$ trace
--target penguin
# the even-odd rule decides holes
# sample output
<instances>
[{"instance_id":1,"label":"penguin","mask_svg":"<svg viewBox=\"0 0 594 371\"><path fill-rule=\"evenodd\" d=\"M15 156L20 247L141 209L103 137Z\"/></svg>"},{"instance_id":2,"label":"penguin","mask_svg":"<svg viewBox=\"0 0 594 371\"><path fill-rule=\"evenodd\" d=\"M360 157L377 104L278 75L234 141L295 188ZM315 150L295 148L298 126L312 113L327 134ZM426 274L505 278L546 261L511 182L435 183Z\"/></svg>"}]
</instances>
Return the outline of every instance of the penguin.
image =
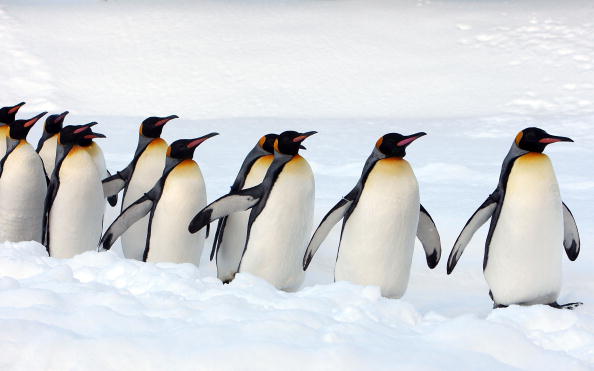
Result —
<instances>
[{"instance_id":1,"label":"penguin","mask_svg":"<svg viewBox=\"0 0 594 371\"><path fill-rule=\"evenodd\" d=\"M206 193L204 180L198 164L192 159L195 150L201 143L219 134L211 133L198 138L178 140L172 143L167 152L166 164L161 177L150 190L124 210L116 219L102 237L100 244L103 249L108 250L116 239L120 236L131 226L149 214L147 236L143 239L147 242L142 257L142 261L153 262L192 263L198 267L205 239L204 233L193 235L188 232L187 226L193 215L206 205Z\"/></svg>"},{"instance_id":2,"label":"penguin","mask_svg":"<svg viewBox=\"0 0 594 371\"><path fill-rule=\"evenodd\" d=\"M219 220L210 257L211 261L216 253L217 276L222 282L227 283L233 280L234 276L237 271L245 245L245 241L249 216L249 211L242 211L223 218ZM248 154L243 162L239 171L231 188L231 192L235 192L258 185L262 182L267 170L274 158L274 142L277 138L277 134L268 134L263 136Z\"/></svg>"},{"instance_id":3,"label":"penguin","mask_svg":"<svg viewBox=\"0 0 594 371\"><path fill-rule=\"evenodd\" d=\"M400 298L406 291L408 284L415 240L415 236L419 239L424 249L428 266L432 269L438 264L441 254L440 237L434 222L427 210L420 204L418 183L410 164L404 159L407 148L412 142L427 134L420 132L406 136L396 133L390 133L383 136L378 140L371 154L366 161L361 175L355 187L334 206L325 216L312 237L303 258L303 271L307 269L318 248L334 226L342 219L343 221L335 269L335 280L340 281L344 280L363 285L375 285L380 287L382 296L390 298Z\"/></svg>"},{"instance_id":4,"label":"penguin","mask_svg":"<svg viewBox=\"0 0 594 371\"><path fill-rule=\"evenodd\" d=\"M63 126L64 119L69 112L65 110L65 112L48 116L46 119L42 136L39 140L36 151L40 156L43 162L45 172L48 178L51 176L55 165L55 161L58 135Z\"/></svg>"},{"instance_id":5,"label":"penguin","mask_svg":"<svg viewBox=\"0 0 594 371\"><path fill-rule=\"evenodd\" d=\"M144 120L140 126L138 144L133 159L126 168L103 180L104 194L109 197L115 195L123 189L124 193L122 204L122 210L128 207L152 188L162 175L165 165L168 146L166 142L160 138L164 125L179 116L173 115L166 117L150 117ZM146 245L146 240L148 228L149 215L132 225L122 236L122 249L125 257L130 259L143 260L143 256Z\"/></svg>"},{"instance_id":6,"label":"penguin","mask_svg":"<svg viewBox=\"0 0 594 371\"><path fill-rule=\"evenodd\" d=\"M86 251L96 251L101 236L104 207L104 197L101 180L101 175L91 155L81 144L90 139L106 137L102 134L93 132L91 128L95 123L90 124L64 127L60 132L57 143L56 165L51 178L45 203L44 214L44 225L43 242L50 256L58 258L69 258Z\"/></svg>"},{"instance_id":7,"label":"penguin","mask_svg":"<svg viewBox=\"0 0 594 371\"><path fill-rule=\"evenodd\" d=\"M475 212L468 221L457 239L449 256L446 273L451 274L472 236L487 220L491 219L483 261L483 272L490 289L490 296L494 303L494 308L505 307L513 304L524 305L544 304L556 308L572 309L582 304L578 302L561 305L557 303L561 288L562 259L560 246L564 246L567 255L572 262L579 256L580 242L577 226L570 210L561 199L559 187L551 161L543 152L549 144L560 142L574 142L570 138L551 135L539 128L529 127L519 132L503 162L497 188Z\"/></svg>"},{"instance_id":8,"label":"penguin","mask_svg":"<svg viewBox=\"0 0 594 371\"><path fill-rule=\"evenodd\" d=\"M24 241L34 241L41 242L42 234L43 208L47 187L46 179L41 159L26 139L30 130L37 121L48 112L44 112L28 120L15 120L9 124L9 134L6 145L6 152L0 163L0 242L7 241L15 242Z\"/></svg>"},{"instance_id":9,"label":"penguin","mask_svg":"<svg viewBox=\"0 0 594 371\"><path fill-rule=\"evenodd\" d=\"M13 106L9 106L0 108L0 158L4 156L6 152L6 139L9 135L9 124L13 123L15 119L17 113L22 106L25 105L25 102L21 102Z\"/></svg>"},{"instance_id":10,"label":"penguin","mask_svg":"<svg viewBox=\"0 0 594 371\"><path fill-rule=\"evenodd\" d=\"M238 272L246 272L263 278L279 289L295 292L301 285L304 278L301 261L313 222L314 194L315 190L314 177L308 162L299 155L299 149L305 149L301 142L317 132L300 133L293 131L285 131L279 135L274 144L274 159L267 171L263 181L259 185L231 193L218 199L199 212L192 220L188 228L191 233L195 233L213 221L237 212L251 209L248 222L245 246L239 265Z\"/></svg>"}]
</instances>

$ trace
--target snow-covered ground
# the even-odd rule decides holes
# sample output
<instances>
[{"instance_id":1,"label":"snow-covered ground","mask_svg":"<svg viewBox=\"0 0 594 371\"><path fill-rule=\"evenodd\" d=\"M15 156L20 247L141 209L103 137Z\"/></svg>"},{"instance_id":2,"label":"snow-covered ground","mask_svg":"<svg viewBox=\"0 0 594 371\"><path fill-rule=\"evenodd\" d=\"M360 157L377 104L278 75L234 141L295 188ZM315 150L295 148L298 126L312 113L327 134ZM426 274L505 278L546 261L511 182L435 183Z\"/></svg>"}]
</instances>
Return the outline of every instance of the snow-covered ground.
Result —
<instances>
[{"instance_id":1,"label":"snow-covered ground","mask_svg":"<svg viewBox=\"0 0 594 371\"><path fill-rule=\"evenodd\" d=\"M212 200L227 191L242 160L261 134L291 129L319 131L307 141L305 154L316 174L316 223L354 183L377 138L388 131L430 133L410 147L408 157L420 181L422 203L433 215L441 234L444 252L440 266L429 271L420 246L415 253L409 290L401 300L381 299L378 288L331 282L338 235L335 230L312 261L303 290L287 294L250 275L240 275L230 286L219 283L205 249L200 266L144 263L122 259L118 244L112 253L87 253L65 261L47 257L42 247L33 243L5 244L0 248L0 370L153 369L594 369L594 216L591 209L594 204L594 7L591 1L273 1L3 0L0 4L0 104L27 101L22 117L44 110L73 112L66 122L98 121L108 139L101 142L112 171L125 167L135 147L138 123L146 116L177 114L181 117L165 127L164 138L195 137L211 131L222 133L195 151ZM585 305L572 312L537 306L492 310L481 268L485 230L478 232L451 276L445 275L445 258L465 221L495 187L501 162L518 130L533 125L574 139L576 143L551 145L548 151L556 168L564 199L574 213L581 233L582 253L576 262L564 261L565 277L560 302L583 301ZM41 128L36 126L29 139L36 143ZM108 209L107 221L114 219L117 209Z\"/></svg>"}]
</instances>

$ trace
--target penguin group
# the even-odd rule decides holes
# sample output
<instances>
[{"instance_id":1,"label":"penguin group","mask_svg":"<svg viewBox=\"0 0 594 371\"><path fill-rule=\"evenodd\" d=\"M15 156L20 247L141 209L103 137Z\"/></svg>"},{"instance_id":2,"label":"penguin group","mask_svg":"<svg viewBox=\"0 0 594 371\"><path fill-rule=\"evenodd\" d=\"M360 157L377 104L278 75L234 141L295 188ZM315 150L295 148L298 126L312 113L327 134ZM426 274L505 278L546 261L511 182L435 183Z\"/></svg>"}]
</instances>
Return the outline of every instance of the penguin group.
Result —
<instances>
[{"instance_id":1,"label":"penguin group","mask_svg":"<svg viewBox=\"0 0 594 371\"><path fill-rule=\"evenodd\" d=\"M401 298L405 293L409 282L415 239L420 241L429 268L434 269L441 259L441 240L434 220L420 201L419 186L412 167L405 159L407 148L427 133L421 132L408 135L388 132L377 140L352 190L342 197L323 218L313 233L315 190L314 174L308 162L300 153L305 143L316 131L271 133L260 137L241 165L229 192L208 204L205 182L193 152L218 132L174 141L169 146L161 136L164 126L179 116L149 117L140 124L137 148L127 167L112 174L107 170L103 152L95 140L106 136L93 130L97 122L78 125L63 125L69 111L48 116L36 150L27 141L28 132L47 112L25 119L15 119L24 102L0 108L0 242L36 241L42 243L51 257L68 258L86 251L109 250L119 237L125 258L149 262L193 263L198 267L211 222L217 221L209 260L216 260L217 276L224 283L231 283L237 273L248 273L263 278L280 290L297 291L303 283L306 271L319 248L336 224L342 221L334 272L335 280L378 286L384 298ZM572 262L579 256L580 242L576 221L561 197L551 160L543 152L548 145L559 142L573 142L570 138L552 135L539 128L529 127L517 134L503 163L497 186L467 222L453 246L447 262L447 274L451 274L474 233L490 219L490 225L485 246L483 271L494 307L543 304L556 308L573 309L582 303L558 304L561 287L561 245ZM103 233L106 202L115 207L122 191L120 214Z\"/></svg>"}]
</instances>

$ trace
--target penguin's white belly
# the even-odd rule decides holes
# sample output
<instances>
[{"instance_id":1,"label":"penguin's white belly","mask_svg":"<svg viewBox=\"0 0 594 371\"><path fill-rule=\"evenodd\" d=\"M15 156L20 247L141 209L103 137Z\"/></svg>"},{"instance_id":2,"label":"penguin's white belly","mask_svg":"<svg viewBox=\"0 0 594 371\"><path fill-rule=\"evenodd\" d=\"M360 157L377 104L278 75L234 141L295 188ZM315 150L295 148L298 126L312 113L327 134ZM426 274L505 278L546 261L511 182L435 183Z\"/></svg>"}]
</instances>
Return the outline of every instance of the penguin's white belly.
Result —
<instances>
[{"instance_id":1,"label":"penguin's white belly","mask_svg":"<svg viewBox=\"0 0 594 371\"><path fill-rule=\"evenodd\" d=\"M162 175L165 164L167 145L162 139L152 141L139 158L136 165L131 179L128 185L122 204L124 209L141 197L153 187ZM149 214L132 225L121 237L123 252L126 258L142 260L144 252L148 230Z\"/></svg>"},{"instance_id":2,"label":"penguin's white belly","mask_svg":"<svg viewBox=\"0 0 594 371\"><path fill-rule=\"evenodd\" d=\"M304 278L302 263L313 221L313 213L315 188L313 174L309 165L303 158L297 156L284 166L284 168L275 183L264 208L252 225L247 247L240 266L240 272L251 273L267 280L277 288L290 291L298 289Z\"/></svg>"},{"instance_id":3,"label":"penguin's white belly","mask_svg":"<svg viewBox=\"0 0 594 371\"><path fill-rule=\"evenodd\" d=\"M204 230L194 234L189 233L188 228L190 222L197 213L206 206L206 196L204 180L197 164L191 160L187 160L176 166L169 175L165 183L162 195L156 207L151 226L150 242L147 261L156 262L193 263L198 267L206 235Z\"/></svg>"},{"instance_id":4,"label":"penguin's white belly","mask_svg":"<svg viewBox=\"0 0 594 371\"><path fill-rule=\"evenodd\" d=\"M0 181L0 241L28 241L32 240L41 242L44 202L47 189L46 181L41 160L29 143L21 143L9 156L4 165L4 169Z\"/></svg>"},{"instance_id":5,"label":"penguin's white belly","mask_svg":"<svg viewBox=\"0 0 594 371\"><path fill-rule=\"evenodd\" d=\"M48 177L51 177L53 171L55 166L55 162L57 146L57 135L54 135L46 140L43 144L39 154L42 160L45 171Z\"/></svg>"},{"instance_id":6,"label":"penguin's white belly","mask_svg":"<svg viewBox=\"0 0 594 371\"><path fill-rule=\"evenodd\" d=\"M6 145L7 137L9 134L9 126L4 124L0 124L0 159L3 158L6 153Z\"/></svg>"},{"instance_id":7,"label":"penguin's white belly","mask_svg":"<svg viewBox=\"0 0 594 371\"><path fill-rule=\"evenodd\" d=\"M249 220L250 210L232 214L227 219L223 236L217 255L217 274L218 278L225 282L232 280L239 267L239 264L245 247L247 228ZM273 159L273 155L270 155L262 157L255 162L247 175L243 189L249 188L257 185L262 182L268 168Z\"/></svg>"},{"instance_id":8,"label":"penguin's white belly","mask_svg":"<svg viewBox=\"0 0 594 371\"><path fill-rule=\"evenodd\" d=\"M79 147L74 147L64 160L59 172L59 188L50 213L49 229L50 255L59 258L70 258L83 252L96 250L101 236L104 205L104 198L101 179L93 160L87 151Z\"/></svg>"},{"instance_id":9,"label":"penguin's white belly","mask_svg":"<svg viewBox=\"0 0 594 371\"><path fill-rule=\"evenodd\" d=\"M487 264L484 273L496 303L505 305L516 304L548 304L557 300L561 287L562 271L562 251L564 232L562 205L558 184L550 161L546 155L530 153L516 160L509 177L503 205L489 248Z\"/></svg>"},{"instance_id":10,"label":"penguin's white belly","mask_svg":"<svg viewBox=\"0 0 594 371\"><path fill-rule=\"evenodd\" d=\"M378 161L369 175L358 203L344 227L335 269L335 281L345 280L364 285L376 285L380 287L383 297L398 298L404 294L408 284L419 214L419 193L417 180L409 164L404 160L391 158Z\"/></svg>"}]
</instances>

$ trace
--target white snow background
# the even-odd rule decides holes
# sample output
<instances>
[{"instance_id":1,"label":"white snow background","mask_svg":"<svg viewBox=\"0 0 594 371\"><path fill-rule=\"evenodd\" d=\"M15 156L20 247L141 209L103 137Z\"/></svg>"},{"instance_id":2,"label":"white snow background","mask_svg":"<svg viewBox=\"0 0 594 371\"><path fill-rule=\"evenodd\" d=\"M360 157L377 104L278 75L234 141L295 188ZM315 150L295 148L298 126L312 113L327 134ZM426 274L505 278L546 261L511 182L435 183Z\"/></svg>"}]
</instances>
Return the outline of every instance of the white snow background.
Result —
<instances>
[{"instance_id":1,"label":"white snow background","mask_svg":"<svg viewBox=\"0 0 594 371\"><path fill-rule=\"evenodd\" d=\"M28 101L19 116L28 117L42 110L71 112L67 125L97 120L108 139L101 141L110 170L120 170L128 163L136 146L138 125L145 116L179 114L163 131L168 141L217 131L222 134L198 147L195 156L205 176L209 201L227 192L244 157L262 134L292 129L320 131L307 141L305 155L316 173L316 226L329 208L354 185L377 138L388 132L410 133L425 130L429 135L409 146L408 157L419 179L422 201L435 220L442 237L443 259L434 271L428 270L421 247L416 248L409 290L401 300L383 299L376 288L331 282L339 232L335 229L314 259L301 292L283 293L257 277L241 274L228 286L217 281L214 264L208 261L209 239L200 266L145 263L123 259L119 242L111 253L90 252L65 260L48 258L43 247L34 243L4 244L0 249L0 370L209 370L512 369L594 369L594 177L594 3L590 1L454 1L277 1L1 0L0 5L0 102L5 105ZM582 253L574 264L564 258L564 284L559 302L582 301L586 304L572 312L537 306L493 310L481 270L486 228L477 233L452 275L445 275L445 262L455 238L470 215L496 186L502 160L518 130L535 125L576 142L551 145L547 150L554 163L564 199L574 213L581 233ZM35 145L42 127L39 123L29 137ZM106 224L115 218L117 209L108 209Z\"/></svg>"}]
</instances>

